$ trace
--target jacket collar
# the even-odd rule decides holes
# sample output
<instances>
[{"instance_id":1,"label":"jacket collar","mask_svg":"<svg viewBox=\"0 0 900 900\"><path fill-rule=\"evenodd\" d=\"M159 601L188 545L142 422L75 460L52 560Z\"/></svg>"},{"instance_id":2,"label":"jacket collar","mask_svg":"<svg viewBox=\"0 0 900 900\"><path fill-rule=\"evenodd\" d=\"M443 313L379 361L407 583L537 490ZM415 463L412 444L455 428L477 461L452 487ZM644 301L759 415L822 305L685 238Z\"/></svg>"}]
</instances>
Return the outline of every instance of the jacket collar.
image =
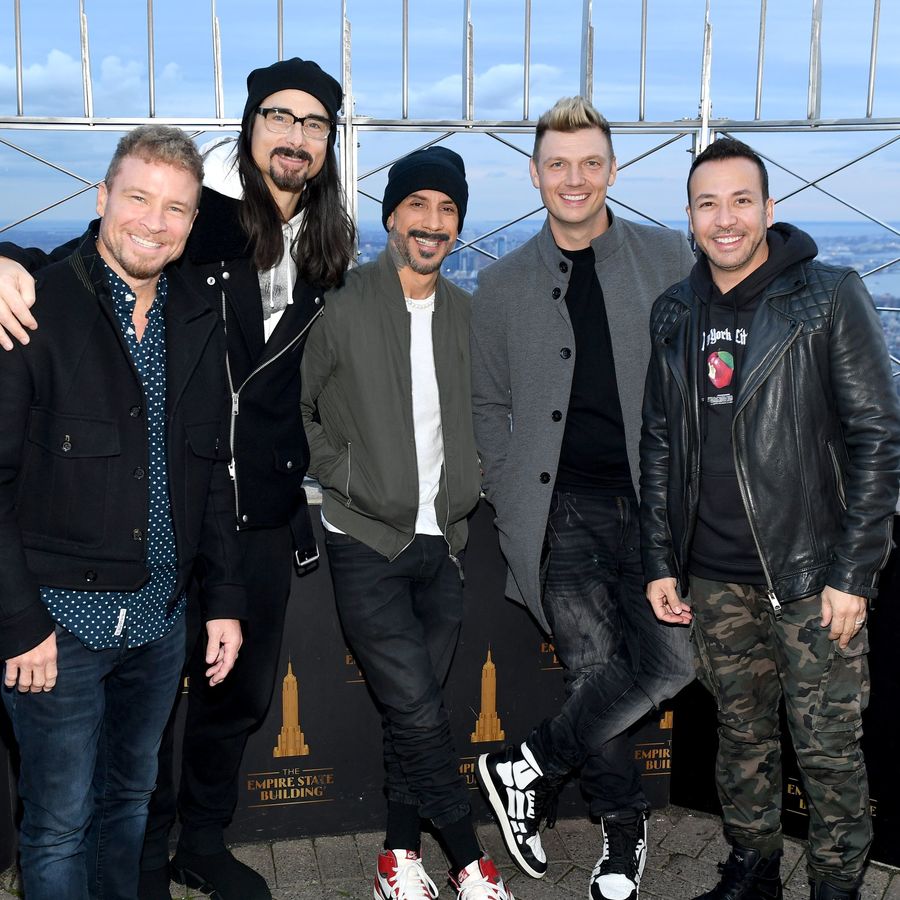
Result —
<instances>
[{"instance_id":1,"label":"jacket collar","mask_svg":"<svg viewBox=\"0 0 900 900\"><path fill-rule=\"evenodd\" d=\"M607 211L609 218L609 225L606 231L591 241L591 246L594 251L596 264L598 264L617 253L621 246L624 237L622 229L618 223L618 219L607 204ZM565 256L556 243L550 227L550 220L548 215L541 230L538 234L538 246L541 257L546 267L558 278L562 272L560 264L567 261ZM563 274L563 281L568 282L568 274Z\"/></svg>"},{"instance_id":2,"label":"jacket collar","mask_svg":"<svg viewBox=\"0 0 900 900\"><path fill-rule=\"evenodd\" d=\"M249 239L240 222L240 200L234 199L205 186L202 189L199 211L186 247L186 256L194 263L203 264L241 258L249 259L251 255Z\"/></svg>"},{"instance_id":3,"label":"jacket collar","mask_svg":"<svg viewBox=\"0 0 900 900\"><path fill-rule=\"evenodd\" d=\"M405 300L405 293L392 257L389 248L386 247L378 256L374 264L377 275L378 284L377 295L389 308L393 313L407 315L407 310ZM447 283L445 278L439 273L435 288L435 314L443 306L447 299Z\"/></svg>"}]
</instances>

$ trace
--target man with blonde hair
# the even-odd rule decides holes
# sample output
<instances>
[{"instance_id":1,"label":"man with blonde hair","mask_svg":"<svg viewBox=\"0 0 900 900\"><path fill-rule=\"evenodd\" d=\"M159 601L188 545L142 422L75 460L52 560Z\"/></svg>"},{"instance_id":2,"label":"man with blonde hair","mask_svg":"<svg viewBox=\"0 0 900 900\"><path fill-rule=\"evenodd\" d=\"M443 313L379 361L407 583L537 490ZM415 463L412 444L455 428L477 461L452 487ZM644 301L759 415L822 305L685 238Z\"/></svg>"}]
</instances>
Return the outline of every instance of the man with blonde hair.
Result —
<instances>
[{"instance_id":1,"label":"man with blonde hair","mask_svg":"<svg viewBox=\"0 0 900 900\"><path fill-rule=\"evenodd\" d=\"M522 744L479 758L478 778L497 816L510 855L527 874L540 878L548 868L538 829L545 817L552 824L555 796L567 776L578 769L592 819L603 825L603 846L589 883L591 900L636 899L646 854L647 805L626 730L693 678L686 629L657 622L645 598L638 532L638 452L650 306L661 291L689 271L694 260L683 234L621 219L610 211L606 197L618 174L608 122L581 96L561 100L538 120L530 172L548 213L542 232L482 272L473 302L471 341L474 420L487 497L494 507L501 545L509 567L507 595L525 604L549 636L566 671L567 699L558 714L542 722Z\"/></svg>"},{"instance_id":2,"label":"man with blonde hair","mask_svg":"<svg viewBox=\"0 0 900 900\"><path fill-rule=\"evenodd\" d=\"M71 255L41 270L35 286L43 323L28 345L0 355L0 660L5 661L2 696L21 754L19 793L23 807L19 845L23 884L29 900L131 900L136 896L148 804L156 783L158 747L176 696L184 655L186 588L193 573L202 579L206 628L204 673L208 685L219 685L236 660L246 606L227 465L227 428L218 414L227 397L224 369L225 333L214 309L196 293L177 266L197 214L204 165L192 141L179 129L154 124L133 130L121 140L98 193L97 214Z\"/></svg>"}]
</instances>

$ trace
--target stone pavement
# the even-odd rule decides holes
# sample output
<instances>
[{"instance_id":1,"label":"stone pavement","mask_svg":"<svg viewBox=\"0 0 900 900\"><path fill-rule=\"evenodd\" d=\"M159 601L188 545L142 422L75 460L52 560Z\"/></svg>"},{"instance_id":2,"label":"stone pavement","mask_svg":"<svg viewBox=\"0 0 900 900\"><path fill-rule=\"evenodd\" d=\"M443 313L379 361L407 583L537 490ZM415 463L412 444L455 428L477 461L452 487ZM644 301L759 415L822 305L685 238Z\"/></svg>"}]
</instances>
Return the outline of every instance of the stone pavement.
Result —
<instances>
[{"instance_id":1,"label":"stone pavement","mask_svg":"<svg viewBox=\"0 0 900 900\"><path fill-rule=\"evenodd\" d=\"M235 854L267 876L275 900L369 900L372 895L372 874L382 835L366 834L280 841L234 847ZM717 883L717 865L727 854L718 819L671 806L653 813L650 824L650 852L641 887L642 900L688 900ZM569 900L587 897L588 878L599 851L599 829L585 821L563 820L552 830L543 833L551 869L540 882L526 877L511 864L493 825L478 827L483 844L499 864L516 900ZM801 842L788 840L783 869L785 900L809 900ZM900 870L873 864L867 873L862 900L900 900ZM443 878L444 857L432 840L426 839L423 850L427 870L441 889L440 900L453 900L455 895ZM12 872L0 874L0 900L19 898ZM178 890L173 884L172 897L203 899L203 895Z\"/></svg>"}]
</instances>

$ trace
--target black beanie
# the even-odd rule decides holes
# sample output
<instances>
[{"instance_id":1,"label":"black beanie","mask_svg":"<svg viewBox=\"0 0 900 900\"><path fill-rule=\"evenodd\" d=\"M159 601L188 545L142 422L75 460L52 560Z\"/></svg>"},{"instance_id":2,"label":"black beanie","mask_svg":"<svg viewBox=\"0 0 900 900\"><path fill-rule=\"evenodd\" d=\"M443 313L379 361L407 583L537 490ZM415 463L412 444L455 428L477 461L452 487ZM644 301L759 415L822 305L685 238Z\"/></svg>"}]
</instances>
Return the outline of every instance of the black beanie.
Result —
<instances>
[{"instance_id":1,"label":"black beanie","mask_svg":"<svg viewBox=\"0 0 900 900\"><path fill-rule=\"evenodd\" d=\"M411 153L399 160L390 168L382 205L382 221L386 231L388 217L406 197L418 190L433 190L443 192L453 200L458 210L458 231L462 230L467 207L468 193L464 162L460 155L448 148L437 146L431 146Z\"/></svg>"},{"instance_id":2,"label":"black beanie","mask_svg":"<svg viewBox=\"0 0 900 900\"><path fill-rule=\"evenodd\" d=\"M337 113L343 102L342 86L330 75L324 71L314 61L307 61L295 57L290 59L279 61L267 67L253 70L248 76L247 83L248 95L242 119L246 123L247 119L253 114L265 98L279 91L289 89L299 90L312 95L323 105L332 121L336 123ZM335 135L334 128L331 135Z\"/></svg>"}]
</instances>

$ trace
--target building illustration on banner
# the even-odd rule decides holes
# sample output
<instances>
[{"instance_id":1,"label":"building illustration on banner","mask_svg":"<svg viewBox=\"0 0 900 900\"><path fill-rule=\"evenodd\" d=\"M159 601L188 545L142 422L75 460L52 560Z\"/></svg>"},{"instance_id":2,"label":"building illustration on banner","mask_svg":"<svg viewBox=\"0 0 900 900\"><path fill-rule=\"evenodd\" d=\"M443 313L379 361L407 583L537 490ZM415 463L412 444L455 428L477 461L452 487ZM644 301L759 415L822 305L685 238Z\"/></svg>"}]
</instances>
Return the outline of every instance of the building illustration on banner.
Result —
<instances>
[{"instance_id":1,"label":"building illustration on banner","mask_svg":"<svg viewBox=\"0 0 900 900\"><path fill-rule=\"evenodd\" d=\"M505 737L497 711L496 704L496 688L497 680L496 667L492 660L491 651L489 647L486 661L482 668L481 687L481 706L475 728L470 737L471 743L504 741Z\"/></svg>"},{"instance_id":2,"label":"building illustration on banner","mask_svg":"<svg viewBox=\"0 0 900 900\"><path fill-rule=\"evenodd\" d=\"M289 660L287 672L282 684L282 725L277 742L272 754L276 758L306 756L310 754L310 748L306 741L299 724L299 706L298 681L292 670L292 665Z\"/></svg>"}]
</instances>

